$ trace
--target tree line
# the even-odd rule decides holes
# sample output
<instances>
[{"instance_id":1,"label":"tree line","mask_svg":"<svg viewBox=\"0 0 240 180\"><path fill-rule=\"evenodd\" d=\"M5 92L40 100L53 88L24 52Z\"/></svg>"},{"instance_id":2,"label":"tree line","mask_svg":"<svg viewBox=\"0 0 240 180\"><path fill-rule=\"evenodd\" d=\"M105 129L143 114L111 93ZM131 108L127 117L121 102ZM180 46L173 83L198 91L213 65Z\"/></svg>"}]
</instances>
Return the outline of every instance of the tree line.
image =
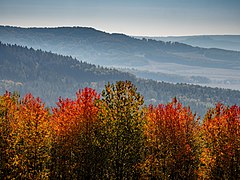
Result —
<instances>
[{"instance_id":1,"label":"tree line","mask_svg":"<svg viewBox=\"0 0 240 180\"><path fill-rule=\"evenodd\" d=\"M107 83L101 95L91 88L86 88L77 92L74 99L60 98L53 109L47 108L40 98L35 98L30 93L21 98L17 94L7 92L0 97L0 176L4 179L240 179L240 107L235 105L230 107L219 104L209 110L202 121L192 113L190 107L185 107L173 97L172 103L144 106L144 98L130 81L119 81L114 84Z\"/></svg>"}]
</instances>

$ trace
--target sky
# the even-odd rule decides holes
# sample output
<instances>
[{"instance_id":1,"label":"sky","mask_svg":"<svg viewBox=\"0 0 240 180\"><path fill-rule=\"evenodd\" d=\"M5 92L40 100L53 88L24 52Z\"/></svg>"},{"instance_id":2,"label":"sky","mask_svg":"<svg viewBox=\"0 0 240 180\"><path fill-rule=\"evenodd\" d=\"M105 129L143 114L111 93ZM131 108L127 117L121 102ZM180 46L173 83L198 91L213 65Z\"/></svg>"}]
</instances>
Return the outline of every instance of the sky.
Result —
<instances>
[{"instance_id":1,"label":"sky","mask_svg":"<svg viewBox=\"0 0 240 180\"><path fill-rule=\"evenodd\" d=\"M0 25L5 25L25 27L48 27L69 26L92 27L106 32L115 33L122 33L130 35L159 36L178 36L191 35L236 34L240 35L240 0L0 0Z\"/></svg>"}]
</instances>

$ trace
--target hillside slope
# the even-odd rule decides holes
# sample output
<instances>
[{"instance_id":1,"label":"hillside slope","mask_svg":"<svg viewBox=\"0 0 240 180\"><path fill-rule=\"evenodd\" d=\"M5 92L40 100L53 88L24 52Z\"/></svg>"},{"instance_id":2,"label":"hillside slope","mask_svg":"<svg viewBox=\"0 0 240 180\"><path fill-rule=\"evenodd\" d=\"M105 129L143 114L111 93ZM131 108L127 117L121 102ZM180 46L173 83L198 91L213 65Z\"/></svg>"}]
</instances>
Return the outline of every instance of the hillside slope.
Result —
<instances>
[{"instance_id":1,"label":"hillside slope","mask_svg":"<svg viewBox=\"0 0 240 180\"><path fill-rule=\"evenodd\" d=\"M76 27L43 28L28 28L8 27L0 26L0 41L7 43L16 44L54 52L60 54L69 55L88 62L103 65L112 65L141 66L149 64L152 62L168 62L186 65L194 66L227 68L240 70L240 52L230 51L218 49L207 49L195 47L180 43L175 42L175 43L143 39L136 39L123 34L111 34L96 30L92 28Z\"/></svg>"},{"instance_id":2,"label":"hillside slope","mask_svg":"<svg viewBox=\"0 0 240 180\"><path fill-rule=\"evenodd\" d=\"M92 28L78 27L41 28L25 28L0 26L0 40L4 43L16 44L52 52L59 54L66 55L91 63L108 67L125 68L135 68L139 73L135 73L137 76L141 73L142 78L153 78L156 80L161 81L168 78L170 82L175 82L182 83L182 82L199 84L203 86L222 87L240 90L240 52L235 51L231 51L213 48L209 49L196 47L176 42L177 43L158 41L144 38L140 39L135 38L122 34L112 34L100 31ZM163 76L156 75L157 74L163 74ZM178 79L176 76L183 77ZM149 73L142 73L144 71Z\"/></svg>"},{"instance_id":3,"label":"hillside slope","mask_svg":"<svg viewBox=\"0 0 240 180\"><path fill-rule=\"evenodd\" d=\"M90 87L94 88L100 92L108 81L113 82L120 80L130 80L136 85L140 93L144 95L146 104L153 103L153 104L170 102L173 97L177 97L183 104L191 106L198 114L202 115L205 113L206 109L214 105L218 101L227 104L225 105L239 104L240 91L227 90L216 88L210 88L184 84L173 84L149 80L139 79L130 73L126 73L113 69L105 68L79 61L68 56L64 56L38 50L31 49L14 45L7 45L0 43L0 92L3 93L7 90L12 91L16 90L23 94L30 92L36 96L40 96L49 105L54 105L58 97L74 97L75 93L79 88Z\"/></svg>"},{"instance_id":4,"label":"hillside slope","mask_svg":"<svg viewBox=\"0 0 240 180\"><path fill-rule=\"evenodd\" d=\"M218 48L228 50L236 51L240 51L240 35L200 35L196 36L177 36L157 37L146 37L144 38L157 40L168 42L169 41L183 43L188 44L192 46L195 46L207 48ZM142 38L144 37L138 37L138 38Z\"/></svg>"},{"instance_id":5,"label":"hillside slope","mask_svg":"<svg viewBox=\"0 0 240 180\"><path fill-rule=\"evenodd\" d=\"M100 84L105 84L106 80L112 82L119 80L125 80L127 79L132 80L136 78L133 75L113 69L109 69L76 60L69 56L64 56L38 50L31 49L14 45L7 45L0 43L0 81L1 85L0 88L1 92L8 90L18 90L23 94L31 91L34 95L42 97L50 104L54 103L58 96L66 97L70 95L73 96L76 91L82 86L95 85L95 82L103 82Z\"/></svg>"}]
</instances>

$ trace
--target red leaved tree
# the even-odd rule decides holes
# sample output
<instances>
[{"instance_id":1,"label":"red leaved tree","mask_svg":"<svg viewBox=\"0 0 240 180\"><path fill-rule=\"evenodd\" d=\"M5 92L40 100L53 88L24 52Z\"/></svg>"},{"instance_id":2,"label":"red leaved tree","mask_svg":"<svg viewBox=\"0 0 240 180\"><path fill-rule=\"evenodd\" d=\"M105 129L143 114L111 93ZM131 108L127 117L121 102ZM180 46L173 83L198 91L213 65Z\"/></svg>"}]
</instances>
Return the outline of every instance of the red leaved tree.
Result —
<instances>
[{"instance_id":1,"label":"red leaved tree","mask_svg":"<svg viewBox=\"0 0 240 180\"><path fill-rule=\"evenodd\" d=\"M76 93L77 98L74 100L68 99L64 99L66 100L60 98L57 104L58 108L53 108L52 125L55 132L55 143L54 147L53 158L52 177L57 178L69 179L80 178L86 178L93 177L96 173L97 169L97 165L95 164L94 159L97 159L99 155L96 154L97 148L95 141L95 135L98 122L97 116L98 112L98 108L95 106L95 102L101 97L96 92L96 91L90 88L86 88Z\"/></svg>"},{"instance_id":2,"label":"red leaved tree","mask_svg":"<svg viewBox=\"0 0 240 180\"><path fill-rule=\"evenodd\" d=\"M197 141L197 134L199 126L196 120L195 115L194 116L189 108L183 107L181 103L177 102L175 97L172 102L166 105L160 104L157 107L149 106L146 116L145 137L146 135L146 158L144 163L139 166L142 170L144 178L177 179L191 179L196 177L195 172L194 172L197 167L198 159L197 161L196 154L198 150Z\"/></svg>"},{"instance_id":3,"label":"red leaved tree","mask_svg":"<svg viewBox=\"0 0 240 180\"><path fill-rule=\"evenodd\" d=\"M240 107L235 105L231 107L227 107L219 103L214 109L209 110L205 117L202 127L202 142L201 165L199 169L199 175L201 178L216 179L240 179Z\"/></svg>"}]
</instances>

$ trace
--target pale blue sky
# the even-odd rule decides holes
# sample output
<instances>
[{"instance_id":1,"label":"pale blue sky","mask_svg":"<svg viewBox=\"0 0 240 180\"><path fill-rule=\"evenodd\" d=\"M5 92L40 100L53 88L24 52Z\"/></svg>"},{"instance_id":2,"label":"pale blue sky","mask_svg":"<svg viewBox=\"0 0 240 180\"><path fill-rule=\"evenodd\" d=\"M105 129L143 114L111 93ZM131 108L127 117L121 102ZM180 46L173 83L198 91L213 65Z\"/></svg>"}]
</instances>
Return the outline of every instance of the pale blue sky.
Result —
<instances>
[{"instance_id":1,"label":"pale blue sky","mask_svg":"<svg viewBox=\"0 0 240 180\"><path fill-rule=\"evenodd\" d=\"M240 0L117 0L57 0L0 0L0 25L7 25L29 27L84 26L90 27L109 32L117 32L132 35L146 35L155 36L178 35L220 34L240 34Z\"/></svg>"}]
</instances>

